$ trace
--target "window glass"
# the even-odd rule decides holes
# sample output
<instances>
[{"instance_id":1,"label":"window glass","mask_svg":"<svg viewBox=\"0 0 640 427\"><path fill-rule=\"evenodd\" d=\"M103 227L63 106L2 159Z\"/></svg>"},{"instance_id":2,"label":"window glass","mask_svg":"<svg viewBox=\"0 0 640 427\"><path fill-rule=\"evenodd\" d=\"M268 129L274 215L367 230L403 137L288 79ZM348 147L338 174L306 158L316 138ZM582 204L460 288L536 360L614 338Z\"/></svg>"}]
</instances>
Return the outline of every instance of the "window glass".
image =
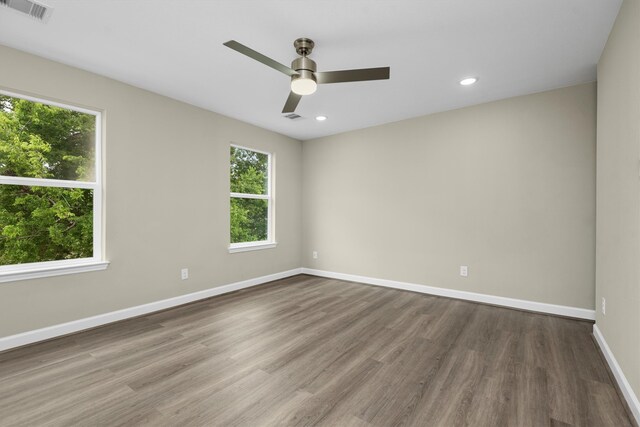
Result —
<instances>
[{"instance_id":1,"label":"window glass","mask_svg":"<svg viewBox=\"0 0 640 427\"><path fill-rule=\"evenodd\" d=\"M82 181L95 181L95 150L96 116L42 103L8 96L0 94L0 175L9 176Z\"/></svg>"},{"instance_id":2,"label":"window glass","mask_svg":"<svg viewBox=\"0 0 640 427\"><path fill-rule=\"evenodd\" d=\"M6 265L93 257L93 189L6 185L0 185L0 265Z\"/></svg>"},{"instance_id":3,"label":"window glass","mask_svg":"<svg viewBox=\"0 0 640 427\"><path fill-rule=\"evenodd\" d=\"M265 241L268 237L268 200L243 198L231 198L231 243L237 243L257 241Z\"/></svg>"},{"instance_id":4,"label":"window glass","mask_svg":"<svg viewBox=\"0 0 640 427\"><path fill-rule=\"evenodd\" d=\"M260 194L264 195L268 194L268 155L250 150L231 146L231 167L230 172L231 192L237 193L256 194Z\"/></svg>"}]
</instances>

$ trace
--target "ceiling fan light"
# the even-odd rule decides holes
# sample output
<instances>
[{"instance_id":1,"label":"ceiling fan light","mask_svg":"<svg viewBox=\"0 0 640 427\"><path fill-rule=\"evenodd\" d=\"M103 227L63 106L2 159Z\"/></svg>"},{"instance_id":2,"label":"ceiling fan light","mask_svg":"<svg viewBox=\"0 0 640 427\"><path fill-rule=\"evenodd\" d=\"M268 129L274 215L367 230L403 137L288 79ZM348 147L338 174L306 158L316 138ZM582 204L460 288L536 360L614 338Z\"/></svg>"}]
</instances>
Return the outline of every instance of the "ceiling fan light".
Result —
<instances>
[{"instance_id":1,"label":"ceiling fan light","mask_svg":"<svg viewBox=\"0 0 640 427\"><path fill-rule=\"evenodd\" d=\"M296 70L299 74L292 77L291 84L291 90L295 93L299 95L308 95L312 94L316 91L317 87L316 79L313 73L309 70Z\"/></svg>"},{"instance_id":2,"label":"ceiling fan light","mask_svg":"<svg viewBox=\"0 0 640 427\"><path fill-rule=\"evenodd\" d=\"M317 89L317 83L313 79L307 78L298 78L292 80L291 85L291 90L295 93L299 95L310 95L314 93Z\"/></svg>"}]
</instances>

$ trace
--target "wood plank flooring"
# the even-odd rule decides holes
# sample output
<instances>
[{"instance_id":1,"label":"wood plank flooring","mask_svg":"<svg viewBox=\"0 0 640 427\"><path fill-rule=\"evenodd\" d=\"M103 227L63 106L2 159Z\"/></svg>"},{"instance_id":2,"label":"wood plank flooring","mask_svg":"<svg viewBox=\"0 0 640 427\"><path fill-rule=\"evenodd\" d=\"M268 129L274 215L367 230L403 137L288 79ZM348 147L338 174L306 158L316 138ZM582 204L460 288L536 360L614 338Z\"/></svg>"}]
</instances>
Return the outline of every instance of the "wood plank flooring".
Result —
<instances>
[{"instance_id":1,"label":"wood plank flooring","mask_svg":"<svg viewBox=\"0 0 640 427\"><path fill-rule=\"evenodd\" d=\"M312 426L632 426L591 337L591 323L340 281L302 275L0 354L0 426L136 426Z\"/></svg>"}]
</instances>

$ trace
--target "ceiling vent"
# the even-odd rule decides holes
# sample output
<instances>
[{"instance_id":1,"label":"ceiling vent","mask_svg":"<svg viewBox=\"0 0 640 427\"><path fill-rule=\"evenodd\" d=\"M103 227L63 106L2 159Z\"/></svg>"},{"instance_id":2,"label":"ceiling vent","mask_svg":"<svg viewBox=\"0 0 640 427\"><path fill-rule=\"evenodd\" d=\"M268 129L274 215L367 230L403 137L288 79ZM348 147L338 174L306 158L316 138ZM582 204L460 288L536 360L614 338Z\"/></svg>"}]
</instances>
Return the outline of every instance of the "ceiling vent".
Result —
<instances>
[{"instance_id":1,"label":"ceiling vent","mask_svg":"<svg viewBox=\"0 0 640 427\"><path fill-rule=\"evenodd\" d=\"M48 7L38 3L28 0L0 0L0 4L19 12L41 21L46 21L51 13L52 9Z\"/></svg>"},{"instance_id":2,"label":"ceiling vent","mask_svg":"<svg viewBox=\"0 0 640 427\"><path fill-rule=\"evenodd\" d=\"M295 120L301 118L301 116L297 114L293 113L289 113L289 114L284 115L284 117L289 119L291 120Z\"/></svg>"}]
</instances>

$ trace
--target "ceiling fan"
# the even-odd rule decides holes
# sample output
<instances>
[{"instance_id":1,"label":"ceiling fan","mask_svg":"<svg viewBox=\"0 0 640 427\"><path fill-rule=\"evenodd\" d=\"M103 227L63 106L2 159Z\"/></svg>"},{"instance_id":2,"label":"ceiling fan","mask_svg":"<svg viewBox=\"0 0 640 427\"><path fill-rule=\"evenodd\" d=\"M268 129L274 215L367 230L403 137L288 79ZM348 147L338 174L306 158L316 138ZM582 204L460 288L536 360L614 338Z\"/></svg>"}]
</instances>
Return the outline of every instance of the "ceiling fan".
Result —
<instances>
[{"instance_id":1,"label":"ceiling fan","mask_svg":"<svg viewBox=\"0 0 640 427\"><path fill-rule=\"evenodd\" d=\"M316 67L316 63L308 57L315 45L311 39L305 38L299 38L293 43L296 51L300 57L295 59L290 68L234 40L222 44L232 49L264 64L291 77L291 91L281 113L290 113L294 112L302 96L313 94L317 88L317 84L325 84L389 79L390 68L386 67L318 72Z\"/></svg>"}]
</instances>

